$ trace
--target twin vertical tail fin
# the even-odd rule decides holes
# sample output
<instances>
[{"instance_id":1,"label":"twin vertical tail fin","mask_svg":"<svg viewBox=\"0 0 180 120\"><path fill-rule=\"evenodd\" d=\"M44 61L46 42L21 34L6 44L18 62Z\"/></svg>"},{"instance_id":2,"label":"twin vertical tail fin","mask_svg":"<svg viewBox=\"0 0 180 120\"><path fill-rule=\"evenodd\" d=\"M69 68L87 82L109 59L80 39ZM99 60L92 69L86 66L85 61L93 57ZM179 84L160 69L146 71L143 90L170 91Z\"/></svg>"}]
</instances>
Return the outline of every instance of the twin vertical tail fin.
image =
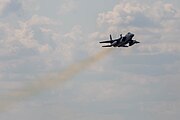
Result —
<instances>
[{"instance_id":1,"label":"twin vertical tail fin","mask_svg":"<svg viewBox=\"0 0 180 120\"><path fill-rule=\"evenodd\" d=\"M110 38L111 44L111 46L113 41L112 40L112 35L110 33Z\"/></svg>"},{"instance_id":2,"label":"twin vertical tail fin","mask_svg":"<svg viewBox=\"0 0 180 120\"><path fill-rule=\"evenodd\" d=\"M110 35L110 40L106 41L102 41L99 43L110 43L110 45L101 46L104 47L112 47L113 45L113 40L111 34Z\"/></svg>"},{"instance_id":3,"label":"twin vertical tail fin","mask_svg":"<svg viewBox=\"0 0 180 120\"><path fill-rule=\"evenodd\" d=\"M112 42L112 37L110 33L110 39Z\"/></svg>"}]
</instances>

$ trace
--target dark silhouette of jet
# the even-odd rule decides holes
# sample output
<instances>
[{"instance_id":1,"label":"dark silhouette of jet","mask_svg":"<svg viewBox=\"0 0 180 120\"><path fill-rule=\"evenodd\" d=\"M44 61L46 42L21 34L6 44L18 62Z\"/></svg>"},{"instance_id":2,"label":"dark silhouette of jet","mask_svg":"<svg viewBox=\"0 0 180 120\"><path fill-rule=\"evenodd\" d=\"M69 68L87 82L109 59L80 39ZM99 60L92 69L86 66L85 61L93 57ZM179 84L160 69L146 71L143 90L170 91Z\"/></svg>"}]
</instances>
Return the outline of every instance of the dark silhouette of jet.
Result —
<instances>
[{"instance_id":1,"label":"dark silhouette of jet","mask_svg":"<svg viewBox=\"0 0 180 120\"><path fill-rule=\"evenodd\" d=\"M134 36L134 34L129 32L124 36L123 37L121 33L120 36L120 38L116 39L113 40L111 34L110 36L110 40L108 41L102 41L98 43L110 43L110 45L101 46L104 47L128 47L138 43L141 43L135 40L132 40L132 39Z\"/></svg>"}]
</instances>

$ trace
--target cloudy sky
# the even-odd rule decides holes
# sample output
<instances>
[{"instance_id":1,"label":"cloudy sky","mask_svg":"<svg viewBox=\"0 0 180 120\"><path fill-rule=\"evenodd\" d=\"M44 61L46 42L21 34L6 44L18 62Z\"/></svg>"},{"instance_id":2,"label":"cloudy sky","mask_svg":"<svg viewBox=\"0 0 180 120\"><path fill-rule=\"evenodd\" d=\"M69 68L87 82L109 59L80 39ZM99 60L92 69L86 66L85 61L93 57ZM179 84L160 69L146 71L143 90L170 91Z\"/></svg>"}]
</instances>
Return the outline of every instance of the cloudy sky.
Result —
<instances>
[{"instance_id":1,"label":"cloudy sky","mask_svg":"<svg viewBox=\"0 0 180 120\"><path fill-rule=\"evenodd\" d=\"M124 0L91 0L87 1L83 0L0 0L0 103L0 120L7 120L93 120L130 120L134 119L143 120L178 120L180 117L180 86L180 40L179 42L180 34L180 0ZM120 33L125 34L129 31L135 33L135 38L142 43L135 45L130 48L120 48L109 50L104 50L98 42L102 40L108 40L111 33L114 39L118 37ZM36 87L33 87L35 82Z\"/></svg>"}]
</instances>

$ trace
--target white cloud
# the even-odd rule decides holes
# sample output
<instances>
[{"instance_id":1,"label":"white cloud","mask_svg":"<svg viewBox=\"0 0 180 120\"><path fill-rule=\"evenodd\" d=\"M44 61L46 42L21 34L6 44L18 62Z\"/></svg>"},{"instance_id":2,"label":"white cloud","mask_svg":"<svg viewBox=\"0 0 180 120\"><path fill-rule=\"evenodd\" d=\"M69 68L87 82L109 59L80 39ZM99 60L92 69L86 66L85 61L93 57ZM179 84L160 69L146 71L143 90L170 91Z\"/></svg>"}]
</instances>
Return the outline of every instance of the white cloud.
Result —
<instances>
[{"instance_id":1,"label":"white cloud","mask_svg":"<svg viewBox=\"0 0 180 120\"><path fill-rule=\"evenodd\" d=\"M97 20L97 24L99 25L103 25L107 23L108 25L112 25L125 24L130 22L134 19L134 15L137 13L142 13L140 12L144 11L144 6L143 6L138 3L122 2L119 3L121 4L117 4L113 9L114 10L104 13L100 13L98 18Z\"/></svg>"},{"instance_id":2,"label":"white cloud","mask_svg":"<svg viewBox=\"0 0 180 120\"><path fill-rule=\"evenodd\" d=\"M159 1L152 3L151 4L151 8L149 5L141 3L141 4L137 2L125 2L123 1L116 5L115 5L112 11L104 12L105 13L100 13L98 18L97 21L98 25L102 25L107 24L111 26L115 25L126 25L135 26L135 24L130 24L135 21L138 22L142 22L140 23L135 23L140 25L141 24L145 25L146 28L148 24L150 25L154 25L152 24L156 23L161 25L161 22L166 21L172 20L172 19L176 18L176 15L179 14L179 9L176 8L172 5L174 4L159 2ZM145 22L146 24L146 25L144 24ZM136 27L138 27L137 25ZM147 21L144 21L145 20Z\"/></svg>"},{"instance_id":3,"label":"white cloud","mask_svg":"<svg viewBox=\"0 0 180 120\"><path fill-rule=\"evenodd\" d=\"M11 23L11 21L6 22L2 21L0 23L1 44L0 53L3 66L2 66L0 70L3 78L3 80L12 80L12 79L16 80L20 78L21 79L27 79L32 77L32 74L34 70L34 75L36 74L40 74L38 71L42 69L45 71L48 71L48 67L51 63L49 61L57 58L54 56L51 56L53 52L52 51L54 46L54 42L52 38L51 39L52 35L50 35L50 37L43 32L42 29L49 29L53 32L57 32L58 31L54 29L54 26L59 26L59 23L58 23L50 18L44 16L36 15L31 16L33 17L28 18L18 19L18 21ZM60 55L59 53L58 58L61 57L61 53ZM25 63L29 60L29 64ZM29 72L29 75L25 74ZM49 69L50 71L50 66Z\"/></svg>"},{"instance_id":4,"label":"white cloud","mask_svg":"<svg viewBox=\"0 0 180 120\"><path fill-rule=\"evenodd\" d=\"M73 26L73 27L70 32L65 34L65 37L67 37L74 40L81 39L82 30L80 29L82 29L80 25L77 25Z\"/></svg>"},{"instance_id":5,"label":"white cloud","mask_svg":"<svg viewBox=\"0 0 180 120\"><path fill-rule=\"evenodd\" d=\"M46 46L46 51L48 46L46 43L45 45L41 44L40 43L35 37L35 34L37 34L33 28L35 26L55 25L55 22L46 17L43 17L35 15L33 17L26 21L21 21L17 23L18 25L18 27L14 27L13 25L9 24L7 24L1 25L1 30L4 31L4 35L3 42L4 46L9 46L7 47L11 49L15 49L28 48L26 49L32 48L38 50L40 52L42 52L42 48L43 50ZM3 24L2 22L1 24Z\"/></svg>"},{"instance_id":6,"label":"white cloud","mask_svg":"<svg viewBox=\"0 0 180 120\"><path fill-rule=\"evenodd\" d=\"M97 24L100 28L106 26L106 30L107 29L105 33L100 33L97 35L101 36L105 34L113 34L111 33L117 34L130 31L135 33L137 38L141 43L141 44L137 46L137 50L141 50L139 52L148 54L149 53L163 53L167 52L174 53L179 53L180 49L180 48L177 43L178 35L179 31L180 32L179 28L180 13L180 9L176 8L173 4L169 3L160 2L160 1L150 3L150 5L144 3L132 2L127 2L123 1L113 7L112 11L107 12L99 13L97 20ZM132 52L135 49L131 49Z\"/></svg>"},{"instance_id":7,"label":"white cloud","mask_svg":"<svg viewBox=\"0 0 180 120\"><path fill-rule=\"evenodd\" d=\"M11 16L11 15L15 17L15 16L19 16L22 15L22 14L24 11L22 7L22 4L17 0L1 0L0 3L0 16L3 17Z\"/></svg>"},{"instance_id":8,"label":"white cloud","mask_svg":"<svg viewBox=\"0 0 180 120\"><path fill-rule=\"evenodd\" d=\"M13 32L15 32L14 36L15 34L14 38L15 36L15 41L13 42L18 42L18 41L26 48L31 48L39 46L38 45L37 41L34 39L34 34L32 30L25 24L24 23L20 23L20 29L17 29Z\"/></svg>"},{"instance_id":9,"label":"white cloud","mask_svg":"<svg viewBox=\"0 0 180 120\"><path fill-rule=\"evenodd\" d=\"M64 2L60 7L59 14L66 14L70 12L71 12L77 8L77 2L72 0L65 0Z\"/></svg>"},{"instance_id":10,"label":"white cloud","mask_svg":"<svg viewBox=\"0 0 180 120\"><path fill-rule=\"evenodd\" d=\"M169 3L166 4L164 4L164 7L165 11L169 12L174 13L177 11L175 10L173 5Z\"/></svg>"},{"instance_id":11,"label":"white cloud","mask_svg":"<svg viewBox=\"0 0 180 120\"><path fill-rule=\"evenodd\" d=\"M44 16L34 15L30 18L30 19L26 21L26 23L28 26L39 25L57 25L61 23L56 24L58 23L53 20L49 18Z\"/></svg>"},{"instance_id":12,"label":"white cloud","mask_svg":"<svg viewBox=\"0 0 180 120\"><path fill-rule=\"evenodd\" d=\"M0 0L0 16L4 11L4 10L8 5L11 1L12 0Z\"/></svg>"},{"instance_id":13,"label":"white cloud","mask_svg":"<svg viewBox=\"0 0 180 120\"><path fill-rule=\"evenodd\" d=\"M34 13L33 12L37 13L40 9L40 5L38 4L36 0L25 0L27 1L21 0L22 5L23 9L29 13L29 12L32 13L30 12Z\"/></svg>"}]
</instances>

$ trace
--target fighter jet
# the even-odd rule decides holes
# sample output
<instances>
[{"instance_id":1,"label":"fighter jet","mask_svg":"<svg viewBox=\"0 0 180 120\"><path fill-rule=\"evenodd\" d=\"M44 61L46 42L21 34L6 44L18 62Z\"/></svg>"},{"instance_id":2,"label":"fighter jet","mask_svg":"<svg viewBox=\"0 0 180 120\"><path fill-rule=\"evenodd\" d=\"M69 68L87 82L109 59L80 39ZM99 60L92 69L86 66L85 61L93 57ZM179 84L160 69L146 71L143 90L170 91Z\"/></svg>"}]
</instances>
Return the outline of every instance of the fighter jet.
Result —
<instances>
[{"instance_id":1,"label":"fighter jet","mask_svg":"<svg viewBox=\"0 0 180 120\"><path fill-rule=\"evenodd\" d=\"M116 39L113 40L111 34L110 36L110 40L108 41L102 41L98 43L110 43L110 45L101 46L104 47L128 47L138 43L141 43L135 40L132 40L132 39L134 36L134 34L129 32L124 36L123 37L121 33L120 36L120 38Z\"/></svg>"}]
</instances>

